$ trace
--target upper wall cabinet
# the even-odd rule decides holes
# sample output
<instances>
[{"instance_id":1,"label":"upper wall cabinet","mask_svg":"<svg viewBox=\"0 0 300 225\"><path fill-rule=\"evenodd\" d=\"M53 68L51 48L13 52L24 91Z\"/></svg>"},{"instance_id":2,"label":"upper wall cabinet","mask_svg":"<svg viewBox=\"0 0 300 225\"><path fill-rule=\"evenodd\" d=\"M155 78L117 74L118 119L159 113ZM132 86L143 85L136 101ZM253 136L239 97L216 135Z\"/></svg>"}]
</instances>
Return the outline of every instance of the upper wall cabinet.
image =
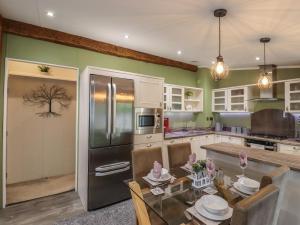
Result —
<instances>
[{"instance_id":1,"label":"upper wall cabinet","mask_svg":"<svg viewBox=\"0 0 300 225\"><path fill-rule=\"evenodd\" d=\"M212 111L215 112L247 112L251 111L250 102L248 101L250 92L250 88L248 87L235 87L237 88L216 89L212 91Z\"/></svg>"},{"instance_id":2,"label":"upper wall cabinet","mask_svg":"<svg viewBox=\"0 0 300 225\"><path fill-rule=\"evenodd\" d=\"M175 85L165 84L164 87L164 110L166 111L181 112L199 112L203 111L203 89L199 88L188 87Z\"/></svg>"},{"instance_id":3,"label":"upper wall cabinet","mask_svg":"<svg viewBox=\"0 0 300 225\"><path fill-rule=\"evenodd\" d=\"M300 112L300 80L289 81L285 83L285 111L290 112Z\"/></svg>"},{"instance_id":4,"label":"upper wall cabinet","mask_svg":"<svg viewBox=\"0 0 300 225\"><path fill-rule=\"evenodd\" d=\"M135 107L150 108L162 108L163 106L163 87L164 83L163 79L146 77L138 77L135 81Z\"/></svg>"}]
</instances>

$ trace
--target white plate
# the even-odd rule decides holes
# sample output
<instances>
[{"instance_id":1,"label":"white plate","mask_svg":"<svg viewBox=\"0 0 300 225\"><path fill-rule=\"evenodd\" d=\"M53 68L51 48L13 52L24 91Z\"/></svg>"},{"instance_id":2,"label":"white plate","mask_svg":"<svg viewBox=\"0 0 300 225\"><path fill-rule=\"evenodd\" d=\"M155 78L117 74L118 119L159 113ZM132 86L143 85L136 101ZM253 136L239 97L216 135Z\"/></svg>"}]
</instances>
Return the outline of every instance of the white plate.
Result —
<instances>
[{"instance_id":1,"label":"white plate","mask_svg":"<svg viewBox=\"0 0 300 225\"><path fill-rule=\"evenodd\" d=\"M233 209L230 207L229 206L227 212L223 215L213 214L204 209L204 207L202 205L202 198L200 198L195 204L195 208L198 213L203 216L209 219L218 221L222 221L228 219L232 217Z\"/></svg>"},{"instance_id":2,"label":"white plate","mask_svg":"<svg viewBox=\"0 0 300 225\"><path fill-rule=\"evenodd\" d=\"M147 178L153 181L158 182L164 182L170 180L172 176L169 173L167 169L163 168L162 169L162 174L160 178L156 178L153 176L152 169L151 171L147 176Z\"/></svg>"},{"instance_id":3,"label":"white plate","mask_svg":"<svg viewBox=\"0 0 300 225\"><path fill-rule=\"evenodd\" d=\"M226 201L222 198L218 196L212 195L204 195L202 198L202 205L208 212L219 215L225 215L228 210L228 205L227 201Z\"/></svg>"},{"instance_id":4,"label":"white plate","mask_svg":"<svg viewBox=\"0 0 300 225\"><path fill-rule=\"evenodd\" d=\"M243 193L248 195L252 195L256 193L258 191L250 191L244 188L243 187L239 182L236 182L233 184L234 188Z\"/></svg>"},{"instance_id":5,"label":"white plate","mask_svg":"<svg viewBox=\"0 0 300 225\"><path fill-rule=\"evenodd\" d=\"M252 179L245 177L240 177L238 181L242 187L246 190L254 192L258 190L260 185L260 183Z\"/></svg>"}]
</instances>

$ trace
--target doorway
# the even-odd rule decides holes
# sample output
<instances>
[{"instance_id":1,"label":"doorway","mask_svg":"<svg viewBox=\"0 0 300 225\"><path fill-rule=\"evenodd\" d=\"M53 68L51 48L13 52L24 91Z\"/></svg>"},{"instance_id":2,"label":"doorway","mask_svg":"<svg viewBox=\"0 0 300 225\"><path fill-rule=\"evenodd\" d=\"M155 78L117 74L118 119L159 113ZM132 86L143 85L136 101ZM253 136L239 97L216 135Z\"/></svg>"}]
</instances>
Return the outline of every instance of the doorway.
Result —
<instances>
[{"instance_id":1,"label":"doorway","mask_svg":"<svg viewBox=\"0 0 300 225\"><path fill-rule=\"evenodd\" d=\"M76 186L76 144L77 112L77 85L78 71L77 69L39 63L14 60L10 59L6 61L7 78L6 113L5 119L6 137L5 143L6 147L5 162L6 177L5 182L5 205L13 204L38 198L74 190Z\"/></svg>"}]
</instances>

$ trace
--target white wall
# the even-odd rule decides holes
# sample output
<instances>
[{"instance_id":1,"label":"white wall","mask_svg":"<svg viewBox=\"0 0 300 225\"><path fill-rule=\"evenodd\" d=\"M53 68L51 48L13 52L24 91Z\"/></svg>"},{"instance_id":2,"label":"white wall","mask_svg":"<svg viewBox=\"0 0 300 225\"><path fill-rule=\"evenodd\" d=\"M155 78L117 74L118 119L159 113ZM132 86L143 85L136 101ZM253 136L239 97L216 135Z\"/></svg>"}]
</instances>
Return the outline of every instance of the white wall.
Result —
<instances>
[{"instance_id":1,"label":"white wall","mask_svg":"<svg viewBox=\"0 0 300 225\"><path fill-rule=\"evenodd\" d=\"M7 127L8 131L7 144L7 171L8 175L7 180L8 184L37 179L40 178L75 173L75 140L76 118L76 83L72 81L62 81L16 76L10 76L8 82L9 91L8 96ZM50 85L55 84L66 87L68 94L72 96L72 101L68 109L63 110L56 104L53 105L53 110L63 115L59 117L41 118L35 113L47 111L47 106L40 108L36 106L30 106L23 103L23 95L40 86L42 84L46 84Z\"/></svg>"}]
</instances>

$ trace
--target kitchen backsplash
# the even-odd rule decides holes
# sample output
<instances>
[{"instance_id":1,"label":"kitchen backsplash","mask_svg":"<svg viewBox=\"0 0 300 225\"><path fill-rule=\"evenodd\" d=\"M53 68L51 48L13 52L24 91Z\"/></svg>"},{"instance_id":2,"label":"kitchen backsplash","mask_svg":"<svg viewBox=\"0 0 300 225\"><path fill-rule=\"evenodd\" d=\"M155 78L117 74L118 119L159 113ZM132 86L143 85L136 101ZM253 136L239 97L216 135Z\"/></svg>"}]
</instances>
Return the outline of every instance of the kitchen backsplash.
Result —
<instances>
[{"instance_id":1,"label":"kitchen backsplash","mask_svg":"<svg viewBox=\"0 0 300 225\"><path fill-rule=\"evenodd\" d=\"M170 127L171 129L186 128L190 128L201 127L201 124L197 123L196 118L197 117L193 114L195 113L183 112L165 112L164 115L165 118L169 118Z\"/></svg>"}]
</instances>

